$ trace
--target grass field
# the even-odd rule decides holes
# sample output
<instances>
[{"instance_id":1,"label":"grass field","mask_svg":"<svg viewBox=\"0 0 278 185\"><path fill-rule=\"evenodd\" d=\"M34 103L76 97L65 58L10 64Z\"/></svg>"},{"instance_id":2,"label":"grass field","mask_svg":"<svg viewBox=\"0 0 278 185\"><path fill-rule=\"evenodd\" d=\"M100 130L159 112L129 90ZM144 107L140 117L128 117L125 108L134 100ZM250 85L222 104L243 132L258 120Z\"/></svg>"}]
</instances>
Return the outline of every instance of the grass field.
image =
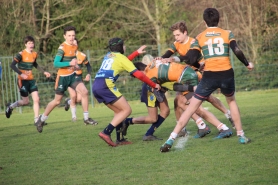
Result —
<instances>
[{"instance_id":1,"label":"grass field","mask_svg":"<svg viewBox=\"0 0 278 185\"><path fill-rule=\"evenodd\" d=\"M0 114L0 184L6 185L15 184L88 184L154 185L170 184L205 185L266 184L278 184L278 111L278 102L277 98L278 90L267 90L265 91L254 91L237 93L237 100L242 116L243 127L247 136L251 138L252 142L246 145L239 144L235 132L233 137L221 140L212 140L217 134L217 129L211 126L212 133L201 139L193 139L197 129L195 123L190 121L187 128L190 132L188 139L183 148L173 147L169 153L160 153L159 148L169 136L175 125L175 121L171 97L169 101L171 106L171 114L154 134L164 139L163 141L142 142L142 137L150 125L133 125L129 127L127 138L134 144L112 148L99 139L98 134L109 122L113 116L112 111L102 105L90 109L90 116L99 121L99 126L83 126L81 107L78 107L79 122L71 122L70 112L65 112L63 108L56 108L51 114L44 129L43 133L39 134L33 124L33 113L24 111L24 114L13 113L10 119L6 119L4 114ZM130 102L133 111L132 116L146 115L146 109L143 103L135 102ZM220 120L230 126L224 115L205 102L203 105L216 115ZM224 103L224 98L221 94L217 95ZM111 136L115 141L115 133Z\"/></svg>"}]
</instances>

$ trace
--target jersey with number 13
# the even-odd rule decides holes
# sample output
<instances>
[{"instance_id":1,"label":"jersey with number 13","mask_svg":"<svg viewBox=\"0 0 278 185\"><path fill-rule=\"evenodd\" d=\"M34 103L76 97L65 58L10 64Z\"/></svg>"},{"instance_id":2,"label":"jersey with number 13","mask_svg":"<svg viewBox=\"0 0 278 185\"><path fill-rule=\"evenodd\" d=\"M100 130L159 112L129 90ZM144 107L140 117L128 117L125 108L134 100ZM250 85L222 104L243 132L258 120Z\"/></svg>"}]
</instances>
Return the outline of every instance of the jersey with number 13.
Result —
<instances>
[{"instance_id":1,"label":"jersey with number 13","mask_svg":"<svg viewBox=\"0 0 278 185\"><path fill-rule=\"evenodd\" d=\"M197 36L195 40L191 45L191 49L197 49L202 52L205 60L205 66L204 70L207 71L223 71L231 69L232 67L230 63L229 54L229 45L232 40L235 40L234 37L233 33L229 30L225 30L217 27L209 27L204 31Z\"/></svg>"}]
</instances>

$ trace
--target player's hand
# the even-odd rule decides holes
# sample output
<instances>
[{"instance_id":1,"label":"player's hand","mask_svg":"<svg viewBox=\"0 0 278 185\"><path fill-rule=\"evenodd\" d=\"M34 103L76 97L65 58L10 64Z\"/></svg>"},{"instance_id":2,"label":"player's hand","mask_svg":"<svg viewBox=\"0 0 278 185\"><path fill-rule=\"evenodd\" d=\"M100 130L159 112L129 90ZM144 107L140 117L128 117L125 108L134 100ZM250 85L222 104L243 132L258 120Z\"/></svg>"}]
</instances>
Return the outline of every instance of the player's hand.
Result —
<instances>
[{"instance_id":1,"label":"player's hand","mask_svg":"<svg viewBox=\"0 0 278 185\"><path fill-rule=\"evenodd\" d=\"M146 53L146 51L144 49L148 46L144 45L140 47L137 51L139 54Z\"/></svg>"},{"instance_id":2,"label":"player's hand","mask_svg":"<svg viewBox=\"0 0 278 185\"><path fill-rule=\"evenodd\" d=\"M27 79L28 75L27 75L23 73L19 76L23 79Z\"/></svg>"},{"instance_id":3,"label":"player's hand","mask_svg":"<svg viewBox=\"0 0 278 185\"><path fill-rule=\"evenodd\" d=\"M48 72L44 72L44 74L46 77L47 78L48 78L52 75Z\"/></svg>"},{"instance_id":4,"label":"player's hand","mask_svg":"<svg viewBox=\"0 0 278 185\"><path fill-rule=\"evenodd\" d=\"M162 58L161 61L163 63L169 63L174 62L174 58Z\"/></svg>"},{"instance_id":5,"label":"player's hand","mask_svg":"<svg viewBox=\"0 0 278 185\"><path fill-rule=\"evenodd\" d=\"M249 62L249 65L247 67L249 71L253 70L254 66L255 65L251 62Z\"/></svg>"},{"instance_id":6,"label":"player's hand","mask_svg":"<svg viewBox=\"0 0 278 185\"><path fill-rule=\"evenodd\" d=\"M160 57L155 57L154 60L162 60L164 58Z\"/></svg>"},{"instance_id":7,"label":"player's hand","mask_svg":"<svg viewBox=\"0 0 278 185\"><path fill-rule=\"evenodd\" d=\"M155 85L155 90L160 90L161 88L162 87L158 84Z\"/></svg>"},{"instance_id":8,"label":"player's hand","mask_svg":"<svg viewBox=\"0 0 278 185\"><path fill-rule=\"evenodd\" d=\"M87 74L85 78L84 77L83 81L90 81L90 79L91 75L89 74Z\"/></svg>"},{"instance_id":9,"label":"player's hand","mask_svg":"<svg viewBox=\"0 0 278 185\"><path fill-rule=\"evenodd\" d=\"M198 63L200 64L200 66L198 70L201 72L203 72L205 65L205 63L203 62Z\"/></svg>"},{"instance_id":10,"label":"player's hand","mask_svg":"<svg viewBox=\"0 0 278 185\"><path fill-rule=\"evenodd\" d=\"M77 64L77 59L75 58L71 60L70 65L71 66L76 66Z\"/></svg>"}]
</instances>

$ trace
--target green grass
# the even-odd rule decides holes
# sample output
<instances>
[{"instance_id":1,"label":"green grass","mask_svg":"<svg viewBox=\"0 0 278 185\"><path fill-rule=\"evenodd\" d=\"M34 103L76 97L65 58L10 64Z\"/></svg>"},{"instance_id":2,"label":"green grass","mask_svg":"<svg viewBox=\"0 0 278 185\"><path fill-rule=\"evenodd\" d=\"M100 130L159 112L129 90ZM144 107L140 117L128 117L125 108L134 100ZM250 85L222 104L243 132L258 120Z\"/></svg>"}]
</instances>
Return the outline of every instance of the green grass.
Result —
<instances>
[{"instance_id":1,"label":"green grass","mask_svg":"<svg viewBox=\"0 0 278 185\"><path fill-rule=\"evenodd\" d=\"M182 151L172 148L169 153L160 153L159 148L169 136L175 125L175 121L171 97L168 102L171 106L171 114L154 134L165 139L161 141L143 142L142 137L150 125L131 125L128 131L128 138L133 144L114 148L110 147L101 140L98 135L113 117L112 111L104 106L99 105L94 108L90 108L90 116L99 121L99 126L83 126L81 107L78 107L78 115L79 121L73 123L69 112L65 112L63 108L57 108L51 113L43 132L39 134L33 124L33 113L29 111L22 114L14 112L10 119L6 119L4 114L0 114L0 168L0 184L102 184L132 184L156 185L167 184L185 184L189 185L204 184L222 185L247 184L278 184L278 124L278 105L277 96L278 90L268 90L266 91L254 91L237 93L237 101L241 112L244 131L252 140L251 144L243 145L239 144L235 132L233 137L221 140L212 140L217 134L217 130L211 126L212 133L201 139L194 139L193 137L197 129L195 124L190 120L187 129L191 131L188 141ZM132 116L137 116L147 114L144 104L137 102L130 102L133 111ZM230 126L224 115L212 107L209 103L205 102L203 107L208 107L220 120ZM225 97L216 94L223 102ZM111 137L115 140L115 133Z\"/></svg>"}]
</instances>

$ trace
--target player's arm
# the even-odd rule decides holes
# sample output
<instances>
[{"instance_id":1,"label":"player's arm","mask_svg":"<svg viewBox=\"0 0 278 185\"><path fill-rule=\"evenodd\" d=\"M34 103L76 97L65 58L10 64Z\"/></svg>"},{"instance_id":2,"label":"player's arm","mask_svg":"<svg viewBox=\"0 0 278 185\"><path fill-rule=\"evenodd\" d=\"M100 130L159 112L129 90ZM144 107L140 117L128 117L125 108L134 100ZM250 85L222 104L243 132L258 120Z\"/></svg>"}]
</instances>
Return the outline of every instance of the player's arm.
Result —
<instances>
[{"instance_id":1,"label":"player's arm","mask_svg":"<svg viewBox=\"0 0 278 185\"><path fill-rule=\"evenodd\" d=\"M36 61L33 63L33 65L35 68L43 73L46 71L42 70L44 69L40 67Z\"/></svg>"},{"instance_id":2,"label":"player's arm","mask_svg":"<svg viewBox=\"0 0 278 185\"><path fill-rule=\"evenodd\" d=\"M89 62L85 64L87 69L88 74L87 72L87 74L91 75L92 71L92 68Z\"/></svg>"},{"instance_id":3,"label":"player's arm","mask_svg":"<svg viewBox=\"0 0 278 185\"><path fill-rule=\"evenodd\" d=\"M173 89L174 91L183 92L187 91L192 92L194 92L194 86L186 84L176 83L173 84Z\"/></svg>"},{"instance_id":4,"label":"player's arm","mask_svg":"<svg viewBox=\"0 0 278 185\"><path fill-rule=\"evenodd\" d=\"M165 52L166 53L162 55L161 58L169 58L175 53L173 51L169 50L168 50Z\"/></svg>"},{"instance_id":5,"label":"player's arm","mask_svg":"<svg viewBox=\"0 0 278 185\"><path fill-rule=\"evenodd\" d=\"M64 55L64 51L62 49L58 49L58 53L56 55L54 59L54 67L57 68L67 67L71 66L75 66L77 65L77 61L76 58L71 60L70 62L62 62L62 59Z\"/></svg>"},{"instance_id":6,"label":"player's arm","mask_svg":"<svg viewBox=\"0 0 278 185\"><path fill-rule=\"evenodd\" d=\"M179 56L179 58L181 62L185 62L187 64L195 67L198 68L200 67L199 61L200 57L200 55L202 55L199 50L195 49L190 49L185 56Z\"/></svg>"},{"instance_id":7,"label":"player's arm","mask_svg":"<svg viewBox=\"0 0 278 185\"><path fill-rule=\"evenodd\" d=\"M14 59L10 65L11 69L20 75L23 73L16 67L17 63L16 59L15 61Z\"/></svg>"},{"instance_id":8,"label":"player's arm","mask_svg":"<svg viewBox=\"0 0 278 185\"><path fill-rule=\"evenodd\" d=\"M34 67L38 70L42 72L47 78L51 76L52 75L48 72L44 71L44 69L40 67L36 61L35 59L35 62L33 64Z\"/></svg>"},{"instance_id":9,"label":"player's arm","mask_svg":"<svg viewBox=\"0 0 278 185\"><path fill-rule=\"evenodd\" d=\"M87 69L87 73L88 72L86 76L83 80L86 81L90 81L90 77L91 77L92 70L91 66L89 62L85 63Z\"/></svg>"},{"instance_id":10,"label":"player's arm","mask_svg":"<svg viewBox=\"0 0 278 185\"><path fill-rule=\"evenodd\" d=\"M239 49L237 44L235 40L232 40L230 43L230 47L238 59L246 66L250 65L249 64L249 63L246 58L242 51Z\"/></svg>"},{"instance_id":11,"label":"player's arm","mask_svg":"<svg viewBox=\"0 0 278 185\"><path fill-rule=\"evenodd\" d=\"M155 83L151 80L142 72L136 69L137 70L135 70L130 74L132 75L143 82L149 85L150 87L160 89L160 85Z\"/></svg>"},{"instance_id":12,"label":"player's arm","mask_svg":"<svg viewBox=\"0 0 278 185\"><path fill-rule=\"evenodd\" d=\"M144 45L142 46L135 51L127 57L130 61L131 61L138 56L138 55L146 52L145 49L145 48L148 46Z\"/></svg>"}]
</instances>

